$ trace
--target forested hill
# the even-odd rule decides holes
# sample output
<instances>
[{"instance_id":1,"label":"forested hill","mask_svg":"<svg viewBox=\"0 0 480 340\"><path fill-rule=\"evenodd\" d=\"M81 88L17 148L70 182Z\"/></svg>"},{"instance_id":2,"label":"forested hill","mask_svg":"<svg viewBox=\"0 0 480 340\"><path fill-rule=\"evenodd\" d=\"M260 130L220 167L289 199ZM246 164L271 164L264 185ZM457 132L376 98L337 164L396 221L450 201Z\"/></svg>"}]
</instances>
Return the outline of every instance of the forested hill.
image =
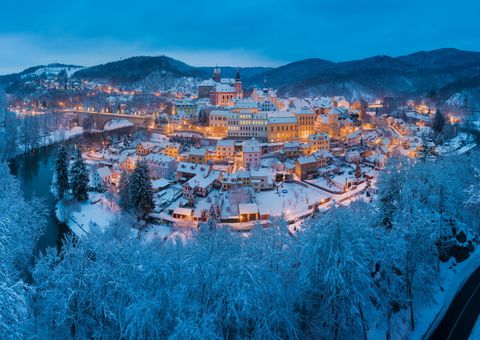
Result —
<instances>
[{"instance_id":1,"label":"forested hill","mask_svg":"<svg viewBox=\"0 0 480 340\"><path fill-rule=\"evenodd\" d=\"M430 96L441 102L460 106L466 103L470 106L480 108L480 52L472 52L453 49L440 49L431 51L422 51L399 57L377 56L359 60L336 62L315 58L297 61L276 68L262 67L248 67L240 68L244 88L263 87L266 79L268 86L278 89L281 96L297 96L342 95L350 99L370 99L388 96L410 98ZM151 90L166 84L175 84L180 79L193 78L197 81L210 78L213 72L213 67L195 67L166 56L139 56L90 67L74 69L73 77L82 80L93 80L131 88L147 88ZM38 70L45 66L39 66L17 73L0 77L0 84L7 85L15 84L12 89L21 88L30 76L39 76L44 73ZM237 69L233 66L226 66L221 68L223 77L233 78Z\"/></svg>"},{"instance_id":2,"label":"forested hill","mask_svg":"<svg viewBox=\"0 0 480 340\"><path fill-rule=\"evenodd\" d=\"M110 82L113 84L121 84L137 82L145 78L153 73L158 73L175 77L198 77L202 78L206 77L206 73L201 70L174 59L164 56L157 56L153 57L143 56L133 57L123 60L90 67L79 71L74 74L74 77L89 80L100 80Z\"/></svg>"}]
</instances>

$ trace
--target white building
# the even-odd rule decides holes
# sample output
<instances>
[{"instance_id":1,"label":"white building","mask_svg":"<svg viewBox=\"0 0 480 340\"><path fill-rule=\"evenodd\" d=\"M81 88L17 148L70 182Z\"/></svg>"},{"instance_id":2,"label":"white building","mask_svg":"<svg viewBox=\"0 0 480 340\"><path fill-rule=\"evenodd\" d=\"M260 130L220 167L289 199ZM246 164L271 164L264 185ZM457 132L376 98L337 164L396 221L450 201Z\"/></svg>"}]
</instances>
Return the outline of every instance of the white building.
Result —
<instances>
[{"instance_id":1,"label":"white building","mask_svg":"<svg viewBox=\"0 0 480 340\"><path fill-rule=\"evenodd\" d=\"M254 169L260 167L260 162L261 150L259 142L253 138L250 140L245 141L242 145L243 163L243 167L246 169Z\"/></svg>"},{"instance_id":2,"label":"white building","mask_svg":"<svg viewBox=\"0 0 480 340\"><path fill-rule=\"evenodd\" d=\"M112 172L110 168L106 166L98 168L95 169L94 168L90 174L90 185L94 188L99 188L106 187L110 184L112 175Z\"/></svg>"},{"instance_id":3,"label":"white building","mask_svg":"<svg viewBox=\"0 0 480 340\"><path fill-rule=\"evenodd\" d=\"M267 129L268 115L265 113L253 113L249 111L243 111L238 113L232 113L230 117L228 117L227 122L228 129L227 132L229 138L251 138L253 137L261 139L267 139Z\"/></svg>"},{"instance_id":4,"label":"white building","mask_svg":"<svg viewBox=\"0 0 480 340\"><path fill-rule=\"evenodd\" d=\"M145 159L149 168L150 173L150 177L154 179L164 178L169 179L173 179L174 177L176 167L176 163L175 159L169 156L162 154L150 154L145 157Z\"/></svg>"},{"instance_id":5,"label":"white building","mask_svg":"<svg viewBox=\"0 0 480 340\"><path fill-rule=\"evenodd\" d=\"M214 127L227 128L227 122L228 118L232 115L230 111L224 110L212 110L209 114L209 126Z\"/></svg>"}]
</instances>

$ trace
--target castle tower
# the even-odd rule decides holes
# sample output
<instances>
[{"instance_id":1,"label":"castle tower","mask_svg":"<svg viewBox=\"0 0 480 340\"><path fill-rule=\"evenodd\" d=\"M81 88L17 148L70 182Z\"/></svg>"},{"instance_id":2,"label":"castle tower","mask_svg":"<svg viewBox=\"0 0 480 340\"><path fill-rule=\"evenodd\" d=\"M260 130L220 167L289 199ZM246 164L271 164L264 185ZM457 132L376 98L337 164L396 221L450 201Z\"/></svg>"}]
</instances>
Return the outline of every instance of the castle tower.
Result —
<instances>
[{"instance_id":1,"label":"castle tower","mask_svg":"<svg viewBox=\"0 0 480 340\"><path fill-rule=\"evenodd\" d=\"M262 90L264 94L268 94L269 90L268 92L267 81L267 80L268 79L264 78L264 86L263 90Z\"/></svg>"},{"instance_id":2,"label":"castle tower","mask_svg":"<svg viewBox=\"0 0 480 340\"><path fill-rule=\"evenodd\" d=\"M237 66L237 71L236 73L234 87L235 87L235 91L237 95L237 97L241 98L243 97L243 93L242 82L241 80L239 68Z\"/></svg>"},{"instance_id":3,"label":"castle tower","mask_svg":"<svg viewBox=\"0 0 480 340\"><path fill-rule=\"evenodd\" d=\"M221 71L219 67L217 65L214 69L214 73L213 80L216 82L220 82L221 80Z\"/></svg>"}]
</instances>

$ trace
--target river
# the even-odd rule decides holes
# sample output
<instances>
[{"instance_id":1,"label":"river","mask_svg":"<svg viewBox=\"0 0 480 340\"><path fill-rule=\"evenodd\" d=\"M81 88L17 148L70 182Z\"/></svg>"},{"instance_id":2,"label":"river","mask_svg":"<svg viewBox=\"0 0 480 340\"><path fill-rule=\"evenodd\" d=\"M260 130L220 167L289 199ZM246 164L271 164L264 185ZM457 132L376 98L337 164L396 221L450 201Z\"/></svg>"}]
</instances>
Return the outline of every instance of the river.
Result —
<instances>
[{"instance_id":1,"label":"river","mask_svg":"<svg viewBox=\"0 0 480 340\"><path fill-rule=\"evenodd\" d=\"M60 223L56 217L55 212L56 199L51 193L50 189L55 163L56 154L60 144L56 144L40 148L29 154L18 156L10 161L10 167L11 171L18 179L24 194L27 199L34 197L42 198L48 209L47 225L44 234L40 237L34 250L34 255L37 255L49 247L55 247L60 248L65 234L69 232L68 228L64 223ZM102 142L109 138L117 140L126 134L132 133L134 130L133 126L112 131L93 134L88 134L74 138L64 142L68 146L78 145L95 147L100 146Z\"/></svg>"}]
</instances>

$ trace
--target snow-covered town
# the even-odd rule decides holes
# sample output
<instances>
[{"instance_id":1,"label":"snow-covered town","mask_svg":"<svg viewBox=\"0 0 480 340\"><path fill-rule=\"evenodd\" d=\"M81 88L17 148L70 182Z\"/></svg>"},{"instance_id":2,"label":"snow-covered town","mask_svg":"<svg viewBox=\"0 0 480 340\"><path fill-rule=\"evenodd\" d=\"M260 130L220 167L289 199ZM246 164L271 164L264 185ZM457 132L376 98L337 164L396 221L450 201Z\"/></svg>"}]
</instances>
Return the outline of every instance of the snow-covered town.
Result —
<instances>
[{"instance_id":1,"label":"snow-covered town","mask_svg":"<svg viewBox=\"0 0 480 340\"><path fill-rule=\"evenodd\" d=\"M303 1L249 2L211 1L178 3L146 0L135 4L108 0L97 2L26 2L3 4L0 25L0 275L0 339L480 339L480 67L478 1L463 0L448 5L430 0L385 3L379 0L307 3Z\"/></svg>"},{"instance_id":2,"label":"snow-covered town","mask_svg":"<svg viewBox=\"0 0 480 340\"><path fill-rule=\"evenodd\" d=\"M346 205L355 200L372 201L376 193L376 181L391 156L404 157L419 161L467 152L477 146L474 135L458 131L445 133L441 141L435 138L434 119L446 119L435 108L408 102L389 115L383 113L383 102L349 101L342 96L306 98L279 98L273 88L254 89L248 97L244 93L239 70L234 79L222 79L221 68L215 68L213 78L199 83L197 97L174 101L171 115L165 117L168 123L99 147L80 147L89 175L90 200L73 209L72 215L58 212L76 233L83 234L92 222L106 228L117 211L128 209L130 195L129 180L139 163L144 163L148 171L148 189L152 201L145 213L148 217L146 226L141 232L151 232L163 238L187 228L198 228L210 222L243 231L249 230L259 223L267 227L272 217L284 217L291 226L292 233L309 216L337 205ZM446 121L442 129L454 129ZM201 124L202 116L206 116L206 124ZM455 117L451 114L447 119L451 121Z\"/></svg>"}]
</instances>

